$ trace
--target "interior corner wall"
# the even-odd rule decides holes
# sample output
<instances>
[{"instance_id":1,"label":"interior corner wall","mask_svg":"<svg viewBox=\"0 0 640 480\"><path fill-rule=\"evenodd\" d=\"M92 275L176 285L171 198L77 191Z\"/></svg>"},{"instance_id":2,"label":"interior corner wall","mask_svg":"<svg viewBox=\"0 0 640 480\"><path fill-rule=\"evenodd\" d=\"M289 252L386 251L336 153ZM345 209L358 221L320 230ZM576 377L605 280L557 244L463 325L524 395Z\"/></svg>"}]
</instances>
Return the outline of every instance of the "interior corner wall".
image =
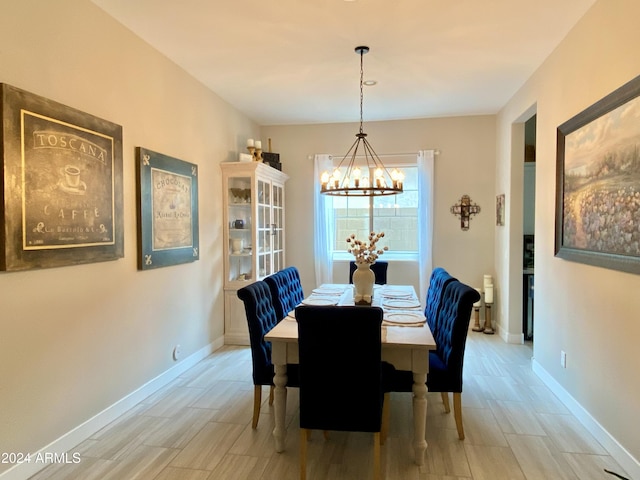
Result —
<instances>
[{"instance_id":1,"label":"interior corner wall","mask_svg":"<svg viewBox=\"0 0 640 480\"><path fill-rule=\"evenodd\" d=\"M640 418L640 376L637 372L640 325L637 317L640 310L640 276L559 259L554 256L555 219L556 137L557 127L630 80L640 74L640 58L633 47L640 42L637 20L640 16L640 4L635 0L598 0L540 67L508 103L498 116L498 152L497 179L508 179L513 160L511 154L512 128L531 105L537 104L536 199L535 237L536 241L535 276L534 361L545 371L624 449L636 459L640 459L640 437L635 419ZM507 230L497 233L496 242L511 248ZM566 351L566 368L561 368L560 351Z\"/></svg>"},{"instance_id":2,"label":"interior corner wall","mask_svg":"<svg viewBox=\"0 0 640 480\"><path fill-rule=\"evenodd\" d=\"M482 286L483 274L493 274L494 255L495 205L494 185L495 171L495 115L473 116L375 122L365 122L364 126L370 142L378 154L415 153L423 149L437 149L441 153L435 156L434 221L433 265L444 267L462 281L472 286ZM323 153L344 156L359 129L356 123L287 126L262 126L262 140L273 139L273 151L280 154L284 172L291 176L286 185L286 228L287 264L297 266L300 271L304 290L309 291L315 287L313 248L313 190L316 180L313 173L313 155ZM450 213L450 207L459 201L463 194L468 194L483 210L471 220L469 231L461 231L459 219ZM417 266L408 263L398 268L389 267L389 278L394 281L417 285ZM347 269L345 265L335 265L334 281L347 281Z\"/></svg>"},{"instance_id":3,"label":"interior corner wall","mask_svg":"<svg viewBox=\"0 0 640 480\"><path fill-rule=\"evenodd\" d=\"M123 126L124 208L124 258L115 261L0 274L0 452L36 452L177 364L172 359L173 346L180 343L184 359L219 341L223 337L222 248L222 218L221 175L219 162L235 158L246 138L258 136L259 127L87 0L68 0L57 2L0 0L0 82L4 82ZM146 271L137 271L136 196L134 147L141 146L199 165L200 261ZM11 465L0 463L0 474Z\"/></svg>"}]
</instances>

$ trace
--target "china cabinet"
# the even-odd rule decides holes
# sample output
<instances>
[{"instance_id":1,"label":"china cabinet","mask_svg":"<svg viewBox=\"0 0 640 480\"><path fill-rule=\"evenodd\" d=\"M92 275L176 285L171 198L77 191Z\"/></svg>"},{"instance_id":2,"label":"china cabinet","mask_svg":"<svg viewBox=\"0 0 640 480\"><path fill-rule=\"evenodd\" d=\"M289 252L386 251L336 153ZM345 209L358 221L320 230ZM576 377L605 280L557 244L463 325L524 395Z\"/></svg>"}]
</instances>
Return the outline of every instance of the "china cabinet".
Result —
<instances>
[{"instance_id":1,"label":"china cabinet","mask_svg":"<svg viewBox=\"0 0 640 480\"><path fill-rule=\"evenodd\" d=\"M272 274L285 267L285 251L284 232L285 218L284 185L289 176L261 162L230 162L221 164L223 176L224 238L223 244L224 258L224 281L225 343L249 345L249 337L243 303L237 298L237 290L248 284Z\"/></svg>"}]
</instances>

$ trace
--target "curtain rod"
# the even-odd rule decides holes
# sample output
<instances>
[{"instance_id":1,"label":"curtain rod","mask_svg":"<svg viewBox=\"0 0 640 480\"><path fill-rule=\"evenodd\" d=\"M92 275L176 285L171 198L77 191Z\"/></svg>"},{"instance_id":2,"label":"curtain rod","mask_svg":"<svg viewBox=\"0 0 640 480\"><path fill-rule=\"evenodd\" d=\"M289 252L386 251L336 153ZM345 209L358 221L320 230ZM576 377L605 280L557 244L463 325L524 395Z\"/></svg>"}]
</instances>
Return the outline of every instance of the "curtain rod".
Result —
<instances>
[{"instance_id":1,"label":"curtain rod","mask_svg":"<svg viewBox=\"0 0 640 480\"><path fill-rule=\"evenodd\" d=\"M378 157L402 157L407 156L416 157L418 154L418 152L411 152L407 153L396 153L382 154L378 154ZM343 157L346 155L342 155L328 154L332 157ZM440 150L436 149L434 149L434 155L438 155L440 154ZM364 155L356 155L355 158L363 158L366 156Z\"/></svg>"}]
</instances>

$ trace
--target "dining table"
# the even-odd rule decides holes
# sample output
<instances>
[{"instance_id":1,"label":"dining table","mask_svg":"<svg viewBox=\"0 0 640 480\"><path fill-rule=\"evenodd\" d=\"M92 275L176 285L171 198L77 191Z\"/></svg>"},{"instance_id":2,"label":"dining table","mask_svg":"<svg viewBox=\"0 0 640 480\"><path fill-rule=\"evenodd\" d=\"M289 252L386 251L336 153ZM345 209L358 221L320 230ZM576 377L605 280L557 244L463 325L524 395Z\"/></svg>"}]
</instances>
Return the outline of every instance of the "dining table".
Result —
<instances>
[{"instance_id":1,"label":"dining table","mask_svg":"<svg viewBox=\"0 0 640 480\"><path fill-rule=\"evenodd\" d=\"M411 371L413 375L412 400L413 418L413 445L414 460L417 465L424 465L424 456L427 446L425 435L427 411L427 392L426 379L429 367L429 351L437 348L413 285L374 285L372 305L383 308L382 339L381 352L383 361L391 363L396 369ZM298 364L298 329L294 309L265 335L265 340L272 343L272 361L275 370L274 383L274 415L275 425L273 433L277 453L284 451L286 434L285 421L286 404L287 364ZM353 284L322 284L300 302L306 305L321 305L354 306ZM340 331L334 331L335 336L340 336ZM329 347L327 353L332 354Z\"/></svg>"}]
</instances>

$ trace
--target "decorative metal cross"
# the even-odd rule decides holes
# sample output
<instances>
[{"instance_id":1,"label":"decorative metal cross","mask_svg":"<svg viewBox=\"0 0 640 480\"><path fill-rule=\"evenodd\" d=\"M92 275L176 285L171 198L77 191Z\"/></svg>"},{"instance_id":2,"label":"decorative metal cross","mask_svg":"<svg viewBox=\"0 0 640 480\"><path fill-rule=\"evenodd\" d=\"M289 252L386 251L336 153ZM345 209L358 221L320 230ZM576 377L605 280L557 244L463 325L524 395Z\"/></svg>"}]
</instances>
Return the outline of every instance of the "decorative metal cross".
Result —
<instances>
[{"instance_id":1,"label":"decorative metal cross","mask_svg":"<svg viewBox=\"0 0 640 480\"><path fill-rule=\"evenodd\" d=\"M472 202L469 196L465 194L461 198L458 203L454 205L450 208L450 212L455 215L459 216L461 224L461 229L464 231L468 230L470 222L471 216L480 213L481 209L480 206Z\"/></svg>"}]
</instances>

